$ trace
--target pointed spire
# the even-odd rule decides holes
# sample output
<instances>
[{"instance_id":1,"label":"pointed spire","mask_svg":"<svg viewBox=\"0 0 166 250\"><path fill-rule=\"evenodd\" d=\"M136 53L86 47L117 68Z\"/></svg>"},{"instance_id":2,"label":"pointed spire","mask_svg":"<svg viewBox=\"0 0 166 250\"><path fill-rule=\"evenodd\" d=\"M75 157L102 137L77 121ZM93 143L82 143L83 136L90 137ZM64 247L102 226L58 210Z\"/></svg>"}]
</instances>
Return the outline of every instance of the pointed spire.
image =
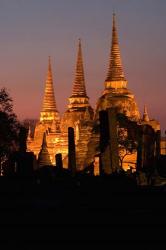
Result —
<instances>
[{"instance_id":1,"label":"pointed spire","mask_svg":"<svg viewBox=\"0 0 166 250\"><path fill-rule=\"evenodd\" d=\"M124 81L126 80L124 74L122 66L120 51L118 39L118 34L116 26L116 22L115 13L113 13L113 17L112 34L112 41L110 57L109 64L108 72L107 76L106 81L110 82L111 81Z\"/></svg>"},{"instance_id":2,"label":"pointed spire","mask_svg":"<svg viewBox=\"0 0 166 250\"><path fill-rule=\"evenodd\" d=\"M40 167L45 166L52 165L51 162L49 153L47 147L46 137L46 133L43 134L43 139L41 149L38 156L38 166Z\"/></svg>"},{"instance_id":3,"label":"pointed spire","mask_svg":"<svg viewBox=\"0 0 166 250\"><path fill-rule=\"evenodd\" d=\"M143 117L143 121L148 122L150 121L148 114L146 105L144 105L144 110Z\"/></svg>"},{"instance_id":4,"label":"pointed spire","mask_svg":"<svg viewBox=\"0 0 166 250\"><path fill-rule=\"evenodd\" d=\"M48 66L48 70L46 82L45 86L44 99L43 103L43 107L42 111L45 112L57 112L56 102L55 99L54 94L53 81L51 65L51 59L49 55Z\"/></svg>"},{"instance_id":5,"label":"pointed spire","mask_svg":"<svg viewBox=\"0 0 166 250\"><path fill-rule=\"evenodd\" d=\"M77 61L76 65L76 69L75 80L73 86L72 97L75 96L87 97L85 83L84 72L83 63L82 50L81 43L81 39L79 39L78 48Z\"/></svg>"}]
</instances>

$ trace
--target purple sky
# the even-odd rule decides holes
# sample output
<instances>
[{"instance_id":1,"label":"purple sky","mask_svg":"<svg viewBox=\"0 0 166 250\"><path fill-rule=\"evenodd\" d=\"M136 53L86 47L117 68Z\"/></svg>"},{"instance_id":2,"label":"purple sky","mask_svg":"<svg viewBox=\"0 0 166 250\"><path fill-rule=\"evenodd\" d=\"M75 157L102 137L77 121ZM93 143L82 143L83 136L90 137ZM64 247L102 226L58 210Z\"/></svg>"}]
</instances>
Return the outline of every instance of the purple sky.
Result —
<instances>
[{"instance_id":1,"label":"purple sky","mask_svg":"<svg viewBox=\"0 0 166 250\"><path fill-rule=\"evenodd\" d=\"M75 68L78 38L82 37L82 43L87 91L90 98L90 103L94 106L104 87L103 83L105 79L107 70L111 38L112 18L112 11L116 12L120 44L123 66L128 83L128 87L135 95L140 111L143 112L143 105L146 104L148 108L150 118L157 118L161 123L162 129L166 129L166 116L165 107L166 87L165 88L166 69L166 1L162 0L144 0L140 1L134 0L40 0L0 0L0 87L6 86L13 98L15 111L20 119L27 118L38 118L41 107L45 81L46 77L48 56L51 55L56 99L59 111L63 113L68 103L67 99L71 94Z\"/></svg>"}]
</instances>

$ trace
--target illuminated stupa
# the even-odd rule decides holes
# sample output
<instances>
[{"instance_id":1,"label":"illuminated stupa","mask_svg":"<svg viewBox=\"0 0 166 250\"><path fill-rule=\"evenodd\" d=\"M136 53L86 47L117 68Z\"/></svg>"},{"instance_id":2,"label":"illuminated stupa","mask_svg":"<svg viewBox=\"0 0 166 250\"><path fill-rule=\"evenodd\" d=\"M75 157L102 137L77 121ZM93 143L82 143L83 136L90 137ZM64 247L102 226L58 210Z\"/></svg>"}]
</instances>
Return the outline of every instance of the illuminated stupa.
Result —
<instances>
[{"instance_id":1,"label":"illuminated stupa","mask_svg":"<svg viewBox=\"0 0 166 250\"><path fill-rule=\"evenodd\" d=\"M50 56L49 58L48 67L48 71L45 86L42 110L40 113L40 119L35 128L34 134L31 138L29 137L28 136L27 145L27 150L30 151L34 152L34 154L38 157L41 147L43 139L43 133L47 133L47 147L50 157L51 163L54 164L55 162L55 154L57 153L61 153L64 155L68 154L67 153L67 145L65 148L63 144L66 144L66 140L63 137L60 130L60 116L57 107L54 94L53 81Z\"/></svg>"},{"instance_id":2,"label":"illuminated stupa","mask_svg":"<svg viewBox=\"0 0 166 250\"><path fill-rule=\"evenodd\" d=\"M73 85L72 95L69 98L69 102L68 107L63 116L61 122L61 130L63 134L67 133L68 126L69 127L73 127L75 131L76 154L76 160L78 170L83 168L85 164L85 160L88 148L87 145L89 141L90 135L91 137L91 132L93 125L93 119L94 113L92 108L89 103L89 97L87 96L86 89L84 72L83 61L81 42L79 38L78 49L75 77Z\"/></svg>"},{"instance_id":3,"label":"illuminated stupa","mask_svg":"<svg viewBox=\"0 0 166 250\"><path fill-rule=\"evenodd\" d=\"M68 107L66 111L63 115L61 120L58 112L54 95L53 83L51 66L50 57L49 59L48 72L45 87L44 97L42 110L40 114L40 121L36 125L34 135L32 138L28 137L27 144L28 151L33 151L37 157L39 154L42 143L43 133L46 132L47 134L47 146L50 157L52 164L56 163L55 162L55 156L57 153L61 153L65 168L68 164L68 127L73 127L75 131L75 137L77 156L77 167L80 169L84 167L86 154L88 149L87 146L93 125L93 117L94 115L93 110L89 103L89 97L87 96L85 83L82 51L81 44L81 40L79 39L77 59L76 66L75 78L73 86L72 94L69 98L69 103Z\"/></svg>"},{"instance_id":4,"label":"illuminated stupa","mask_svg":"<svg viewBox=\"0 0 166 250\"><path fill-rule=\"evenodd\" d=\"M89 115L89 119L92 120L93 118L93 110L89 103L89 98L87 95L86 90L84 73L83 60L81 42L79 38L78 50L76 66L75 78L74 80L72 94L69 98L69 102L67 111L64 114L62 118L61 125L62 130L65 131L70 126L75 128L76 124L85 119L85 115L87 118Z\"/></svg>"},{"instance_id":5,"label":"illuminated stupa","mask_svg":"<svg viewBox=\"0 0 166 250\"><path fill-rule=\"evenodd\" d=\"M53 81L51 65L51 60L49 56L48 68L47 79L46 79L44 95L43 105L42 110L40 113L40 121L44 123L48 124L55 120L58 122L60 122L60 118L59 113L57 110L57 107L54 94Z\"/></svg>"},{"instance_id":6,"label":"illuminated stupa","mask_svg":"<svg viewBox=\"0 0 166 250\"><path fill-rule=\"evenodd\" d=\"M134 96L131 92L127 87L127 81L124 74L120 52L117 29L116 27L115 14L113 14L112 38L111 50L110 55L108 71L107 76L105 82L105 88L102 95L99 99L97 103L96 115L98 118L98 113L100 110L104 110L111 107L116 107L118 111L118 112L122 113L126 115L131 119L137 121L140 119L140 115L138 109Z\"/></svg>"},{"instance_id":7,"label":"illuminated stupa","mask_svg":"<svg viewBox=\"0 0 166 250\"><path fill-rule=\"evenodd\" d=\"M116 26L115 14L113 14L112 37L111 49L110 54L109 64L107 76L105 82L104 81L105 88L101 96L98 100L96 106L95 114L94 119L94 123L99 123L99 111L104 110L112 107L116 108L117 112L125 114L129 119L137 122L140 121L140 114L134 96L131 92L127 87L127 81L125 77L123 69L118 38L118 34ZM86 165L88 165L95 159L95 155L99 155L99 139L100 141L99 131L93 133L90 139L86 159ZM126 158L129 163L135 166L136 158L136 154ZM124 167L126 170L126 165L129 165L126 162Z\"/></svg>"}]
</instances>

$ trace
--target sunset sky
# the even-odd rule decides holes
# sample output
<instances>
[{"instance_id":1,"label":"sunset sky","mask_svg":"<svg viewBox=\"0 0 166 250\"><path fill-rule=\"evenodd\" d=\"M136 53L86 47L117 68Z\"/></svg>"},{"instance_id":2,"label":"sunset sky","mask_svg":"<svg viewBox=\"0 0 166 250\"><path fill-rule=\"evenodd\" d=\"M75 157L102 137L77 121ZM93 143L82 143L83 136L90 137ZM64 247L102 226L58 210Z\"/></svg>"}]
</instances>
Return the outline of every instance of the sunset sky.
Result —
<instances>
[{"instance_id":1,"label":"sunset sky","mask_svg":"<svg viewBox=\"0 0 166 250\"><path fill-rule=\"evenodd\" d=\"M160 121L162 130L166 130L166 113L165 109L166 87L166 0L160 0L69 0L0 0L0 87L6 87L9 91L14 101L14 109L19 119L30 118L39 118L41 107L47 70L48 56L51 55L56 100L58 109L61 113L65 111L68 101L67 99L71 94L74 77L78 39L82 37L82 42L87 92L93 107L104 88L104 81L106 77L111 39L112 19L112 12L116 12L120 46L123 66L126 77L128 81L128 87L134 94L139 107L141 114L145 103L148 109L150 118L154 118Z\"/></svg>"}]
</instances>

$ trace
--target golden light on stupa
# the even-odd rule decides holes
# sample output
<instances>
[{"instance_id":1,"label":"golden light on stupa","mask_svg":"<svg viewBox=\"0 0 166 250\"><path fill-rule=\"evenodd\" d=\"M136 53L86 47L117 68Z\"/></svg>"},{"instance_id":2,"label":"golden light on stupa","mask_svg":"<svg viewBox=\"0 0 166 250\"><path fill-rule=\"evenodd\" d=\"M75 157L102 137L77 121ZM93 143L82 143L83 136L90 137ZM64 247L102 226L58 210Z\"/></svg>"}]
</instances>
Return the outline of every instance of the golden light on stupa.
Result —
<instances>
[{"instance_id":1,"label":"golden light on stupa","mask_svg":"<svg viewBox=\"0 0 166 250\"><path fill-rule=\"evenodd\" d=\"M58 111L54 92L51 62L50 56L48 62L48 69L44 93L43 104L41 109L39 122L36 125L33 137L28 136L27 147L28 151L32 151L38 157L40 151L40 158L43 160L42 152L48 152L52 164L55 164L55 155L61 152L64 167L68 167L68 127L73 127L75 132L76 158L77 169L80 170L87 166L93 162L95 163L95 175L98 175L99 169L99 165L98 158L95 156L99 154L99 144L100 138L99 131L95 131L94 127L95 127L99 120L99 111L108 109L106 108L116 107L120 113L127 115L129 119L137 122L142 120L137 105L135 98L131 91L127 87L127 81L123 70L117 29L115 17L113 13L112 40L107 77L104 83L105 88L102 94L98 99L95 110L93 110L89 102L89 97L87 96L84 72L82 48L80 38L78 42L78 49L76 66L72 92L70 97L68 98L69 103L67 108L61 118ZM127 157L124 163L124 169L127 170L131 166L135 169L137 153ZM45 132L45 146L43 151L42 150L41 145L43 145L43 135ZM154 129L160 124L153 122ZM147 109L145 115L147 119ZM148 121L149 125L152 121ZM144 120L141 122L148 122ZM46 143L47 145L47 150L46 149Z\"/></svg>"}]
</instances>

